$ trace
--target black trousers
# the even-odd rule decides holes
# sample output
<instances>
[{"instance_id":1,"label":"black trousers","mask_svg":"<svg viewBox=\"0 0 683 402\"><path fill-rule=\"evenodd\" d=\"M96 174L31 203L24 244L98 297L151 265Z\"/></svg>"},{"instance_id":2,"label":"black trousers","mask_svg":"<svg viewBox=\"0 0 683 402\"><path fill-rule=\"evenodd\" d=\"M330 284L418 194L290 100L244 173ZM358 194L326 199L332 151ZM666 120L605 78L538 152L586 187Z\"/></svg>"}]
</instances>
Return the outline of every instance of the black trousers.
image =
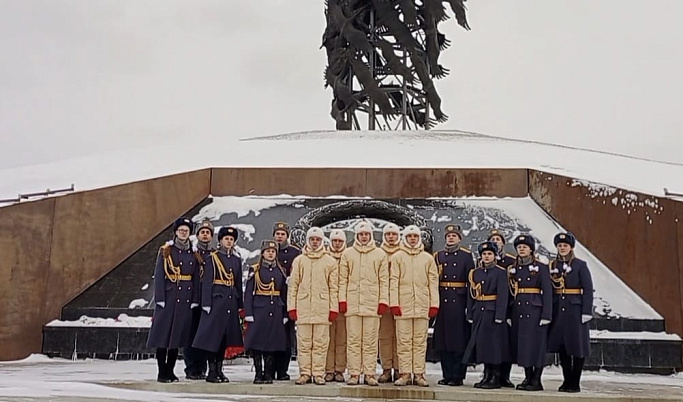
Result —
<instances>
[{"instance_id":1,"label":"black trousers","mask_svg":"<svg viewBox=\"0 0 683 402\"><path fill-rule=\"evenodd\" d=\"M441 352L440 357L440 361L444 380L464 380L466 375L466 371L467 367L463 362L463 357L464 353L452 352Z\"/></svg>"}]
</instances>

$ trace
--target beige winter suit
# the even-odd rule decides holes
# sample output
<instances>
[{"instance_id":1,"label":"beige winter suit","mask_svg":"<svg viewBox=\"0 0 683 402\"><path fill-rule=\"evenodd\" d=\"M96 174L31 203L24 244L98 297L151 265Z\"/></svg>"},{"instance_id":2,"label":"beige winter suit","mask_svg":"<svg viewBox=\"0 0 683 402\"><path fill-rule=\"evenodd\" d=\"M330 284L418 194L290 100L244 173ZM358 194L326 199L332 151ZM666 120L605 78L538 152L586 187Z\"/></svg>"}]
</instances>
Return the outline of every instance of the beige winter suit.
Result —
<instances>
[{"instance_id":1,"label":"beige winter suit","mask_svg":"<svg viewBox=\"0 0 683 402\"><path fill-rule=\"evenodd\" d=\"M379 352L382 370L388 370L393 369L398 370L398 362L396 336L396 332L394 318L389 309L380 317L379 338ZM391 263L391 258L400 248L399 244L392 246L385 241L381 244L381 247L385 252L389 261L389 272L391 273L392 268Z\"/></svg>"},{"instance_id":2,"label":"beige winter suit","mask_svg":"<svg viewBox=\"0 0 683 402\"><path fill-rule=\"evenodd\" d=\"M347 336L347 362L350 375L355 376L362 374L374 376L376 372L376 364L378 349L378 330L380 318L377 312L379 304L389 304L388 289L388 263L386 253L376 246L372 238L367 244L361 245L357 236L354 245L343 252L340 264L340 288L339 299L347 303L348 309L346 314Z\"/></svg>"},{"instance_id":3,"label":"beige winter suit","mask_svg":"<svg viewBox=\"0 0 683 402\"><path fill-rule=\"evenodd\" d=\"M330 339L327 356L325 372L330 373L337 372L342 373L346 370L347 360L347 343L346 320L345 315L340 312L336 320L331 324L330 331ZM343 247L341 250L335 251L330 247L328 250L328 254L333 257L338 265L341 259L342 254L347 247ZM340 271L337 269L338 277Z\"/></svg>"},{"instance_id":4,"label":"beige winter suit","mask_svg":"<svg viewBox=\"0 0 683 402\"><path fill-rule=\"evenodd\" d=\"M298 353L297 358L301 375L316 376L324 376L328 345L329 345L330 312L338 312L338 266L336 260L332 257L321 247L317 250L311 250L309 246L305 246L301 254L293 260L291 275L289 279L287 301L288 311L297 310L297 345Z\"/></svg>"},{"instance_id":5,"label":"beige winter suit","mask_svg":"<svg viewBox=\"0 0 683 402\"><path fill-rule=\"evenodd\" d=\"M395 316L399 369L401 374L411 374L420 375L425 373L429 312L430 307L439 308L438 279L438 269L432 256L428 253L423 251L423 247L411 248L403 242L400 250L392 256L391 263L390 290L390 306L400 306L402 312L402 316Z\"/></svg>"}]
</instances>

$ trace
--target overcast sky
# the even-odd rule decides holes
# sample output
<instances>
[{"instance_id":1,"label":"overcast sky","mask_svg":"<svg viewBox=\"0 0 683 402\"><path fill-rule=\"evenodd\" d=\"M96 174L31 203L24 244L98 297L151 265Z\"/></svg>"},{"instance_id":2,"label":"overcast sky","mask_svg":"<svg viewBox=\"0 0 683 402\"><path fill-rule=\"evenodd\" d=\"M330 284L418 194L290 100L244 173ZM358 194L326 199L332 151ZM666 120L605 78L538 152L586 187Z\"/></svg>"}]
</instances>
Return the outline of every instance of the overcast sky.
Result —
<instances>
[{"instance_id":1,"label":"overcast sky","mask_svg":"<svg viewBox=\"0 0 683 402\"><path fill-rule=\"evenodd\" d=\"M189 153L222 137L235 138L298 131L335 128L328 111L332 92L323 88L322 72L326 62L325 52L319 48L324 27L323 1L305 0L79 0L0 0L0 168L31 164L93 152L150 145L171 139L187 139ZM439 129L460 129L494 135L579 146L683 163L683 27L679 22L683 0L637 1L633 0L469 1L470 32L464 32L452 19L439 26L454 41L440 61L452 74L437 83L446 113L452 118Z\"/></svg>"}]
</instances>

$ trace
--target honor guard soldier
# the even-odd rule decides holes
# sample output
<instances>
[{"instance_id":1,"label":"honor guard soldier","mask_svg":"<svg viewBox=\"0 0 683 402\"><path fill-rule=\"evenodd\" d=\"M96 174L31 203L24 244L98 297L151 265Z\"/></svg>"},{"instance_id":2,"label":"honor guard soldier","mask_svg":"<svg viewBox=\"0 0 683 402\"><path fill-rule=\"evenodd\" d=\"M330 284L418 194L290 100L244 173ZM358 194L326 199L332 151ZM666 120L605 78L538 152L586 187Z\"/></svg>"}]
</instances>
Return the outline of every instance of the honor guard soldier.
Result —
<instances>
[{"instance_id":1,"label":"honor guard soldier","mask_svg":"<svg viewBox=\"0 0 683 402\"><path fill-rule=\"evenodd\" d=\"M544 390L541 381L547 347L548 326L552 318L552 285L548 266L536 260L534 255L536 242L532 236L525 234L515 237L514 244L518 255L514 264L508 268L508 277L512 302L511 316L508 322L511 327L511 335L513 360L520 366L524 367L525 377L522 383L517 386L517 390L534 391Z\"/></svg>"},{"instance_id":2,"label":"honor guard soldier","mask_svg":"<svg viewBox=\"0 0 683 402\"><path fill-rule=\"evenodd\" d=\"M489 233L487 240L493 242L498 248L498 253L496 257L498 265L507 268L515 262L517 256L505 252L505 245L506 243L504 235L502 231L498 229L492 229Z\"/></svg>"},{"instance_id":3,"label":"honor guard soldier","mask_svg":"<svg viewBox=\"0 0 683 402\"><path fill-rule=\"evenodd\" d=\"M326 360L329 343L329 333L330 323L337 319L339 303L338 298L338 262L325 251L323 241L325 237L321 228L313 227L307 231L307 242L301 254L294 259L288 286L288 312L290 320L296 321L297 329L297 358L300 372L300 376L295 383L301 385L308 383L312 380L318 385L326 384L324 377Z\"/></svg>"},{"instance_id":4,"label":"honor guard soldier","mask_svg":"<svg viewBox=\"0 0 683 402\"><path fill-rule=\"evenodd\" d=\"M330 327L330 340L326 362L326 369L325 382L345 382L344 374L347 362L346 355L346 319L344 314L339 313L337 317L332 323ZM346 236L343 230L335 229L331 231L329 236L330 242L327 252L335 259L337 266L337 280L339 283L339 264L342 255L346 248Z\"/></svg>"},{"instance_id":5,"label":"honor guard soldier","mask_svg":"<svg viewBox=\"0 0 683 402\"><path fill-rule=\"evenodd\" d=\"M487 240L493 242L498 248L498 253L496 257L498 265L507 268L516 262L516 256L505 252L505 246L506 242L503 231L499 229L492 229L489 233ZM502 387L513 388L516 386L510 381L510 374L513 363L508 361L501 364L501 369L500 382ZM508 318L511 313L511 305L509 305Z\"/></svg>"},{"instance_id":6,"label":"honor guard soldier","mask_svg":"<svg viewBox=\"0 0 683 402\"><path fill-rule=\"evenodd\" d=\"M230 382L222 370L226 347L241 347L243 343L239 315L243 307L242 282L242 259L235 251L234 247L238 237L238 231L232 227L222 227L218 233L219 246L217 251L211 253L206 260L202 282L202 296L201 303L202 315L197 333L193 343L194 347L208 351L209 371L206 381L211 383Z\"/></svg>"},{"instance_id":7,"label":"honor guard soldier","mask_svg":"<svg viewBox=\"0 0 683 402\"><path fill-rule=\"evenodd\" d=\"M199 286L201 257L192 246L189 239L193 226L192 221L188 218L180 218L173 224L174 238L161 247L157 256L154 274L154 291L155 309L147 343L147 348L156 348L156 357L158 365L158 374L157 381L166 383L178 381L178 377L173 373L178 354L178 348L190 343L192 316L192 309L199 305L199 294L197 290Z\"/></svg>"},{"instance_id":8,"label":"honor guard soldier","mask_svg":"<svg viewBox=\"0 0 683 402\"><path fill-rule=\"evenodd\" d=\"M413 384L423 387L430 386L425 378L426 368L426 356L429 319L437 316L439 305L438 283L439 279L438 269L432 255L424 251L420 229L414 225L409 225L404 230L404 238L400 250L392 256L390 264L391 268L390 279L390 304L392 313L395 318L400 377L393 383L397 386L403 386Z\"/></svg>"},{"instance_id":9,"label":"honor guard soldier","mask_svg":"<svg viewBox=\"0 0 683 402\"><path fill-rule=\"evenodd\" d=\"M206 378L207 364L207 357L203 351L192 346L198 328L202 313L201 308L194 308L192 311L192 321L190 343L186 345L183 351L183 355L185 366L186 379L191 380L202 380ZM195 232L197 240L197 251L201 257L203 262L200 266L200 281L203 276L205 262L210 258L210 255L214 250L211 245L214 233L214 227L210 220L206 219L199 224ZM201 295L201 285L196 291L200 292L199 300L202 300Z\"/></svg>"},{"instance_id":10,"label":"honor guard soldier","mask_svg":"<svg viewBox=\"0 0 683 402\"><path fill-rule=\"evenodd\" d=\"M284 222L276 222L273 226L273 237L278 246L277 255L278 262L288 277L291 271L292 262L301 252L298 248L290 244L289 238L290 232L290 228L288 224ZM288 347L285 351L279 352L275 354L275 363L276 375L275 379L285 381L290 380L290 376L287 374L292 354L292 348L296 346L296 340L295 327L294 323L290 321L286 326Z\"/></svg>"},{"instance_id":11,"label":"honor guard soldier","mask_svg":"<svg viewBox=\"0 0 683 402\"><path fill-rule=\"evenodd\" d=\"M469 362L471 356L476 364L484 363L484 375L482 380L474 385L476 388L489 389L501 388L500 381L500 363L510 360L509 353L508 327L505 323L507 311L509 294L506 270L496 264L497 246L493 243L488 241L478 245L478 252L481 258L478 266L469 273L468 280L470 297L468 301L467 312L467 320L472 326L471 337L465 352L464 361Z\"/></svg>"},{"instance_id":12,"label":"honor guard soldier","mask_svg":"<svg viewBox=\"0 0 683 402\"><path fill-rule=\"evenodd\" d=\"M445 227L445 249L434 253L434 258L439 271L439 290L440 306L435 325L432 339L435 350L440 353L440 359L443 376L438 385L461 386L466 374L466 365L462 362L464 353L470 338L471 327L466 319L466 309L468 297L467 286L467 279L471 270L475 268L474 260L470 250L461 246L463 235L460 226L450 224Z\"/></svg>"},{"instance_id":13,"label":"honor guard soldier","mask_svg":"<svg viewBox=\"0 0 683 402\"><path fill-rule=\"evenodd\" d=\"M245 291L244 300L245 320L248 324L244 341L245 349L251 351L254 360L255 372L254 384L272 384L275 373L274 353L285 351L288 347L287 337L285 326L289 320L286 314L286 298L287 288L286 281L287 277L284 270L277 261L277 242L270 240L266 240L261 243L261 256L259 262L249 270Z\"/></svg>"},{"instance_id":14,"label":"honor guard soldier","mask_svg":"<svg viewBox=\"0 0 683 402\"><path fill-rule=\"evenodd\" d=\"M551 261L550 271L554 288L554 296L553 319L549 330L548 351L552 353L559 353L564 380L559 388L559 392L580 392L580 380L585 358L590 355L589 321L593 318L593 285L590 271L585 261L575 257L574 252L576 239L571 233L559 233L553 239L558 251L555 261Z\"/></svg>"},{"instance_id":15,"label":"honor guard soldier","mask_svg":"<svg viewBox=\"0 0 683 402\"><path fill-rule=\"evenodd\" d=\"M389 283L388 264L386 254L382 249L377 247L373 238L373 226L368 222L363 221L355 226L355 240L353 246L344 251L340 263L340 312L346 313L347 335L347 361L350 376L347 385L358 385L360 381L360 373L364 375L365 384L373 386L379 385L375 377L378 351L378 333L380 316L388 310L389 296L388 291Z\"/></svg>"},{"instance_id":16,"label":"honor guard soldier","mask_svg":"<svg viewBox=\"0 0 683 402\"><path fill-rule=\"evenodd\" d=\"M393 382L398 379L399 373L395 325L394 318L390 311L386 311L380 318L379 337L379 348L380 360L383 371L378 380L379 383ZM389 272L391 272L391 258L396 252L400 250L400 228L396 225L392 223L387 223L383 229L383 241L380 247L384 250L389 261ZM392 377L392 368L394 372Z\"/></svg>"}]
</instances>

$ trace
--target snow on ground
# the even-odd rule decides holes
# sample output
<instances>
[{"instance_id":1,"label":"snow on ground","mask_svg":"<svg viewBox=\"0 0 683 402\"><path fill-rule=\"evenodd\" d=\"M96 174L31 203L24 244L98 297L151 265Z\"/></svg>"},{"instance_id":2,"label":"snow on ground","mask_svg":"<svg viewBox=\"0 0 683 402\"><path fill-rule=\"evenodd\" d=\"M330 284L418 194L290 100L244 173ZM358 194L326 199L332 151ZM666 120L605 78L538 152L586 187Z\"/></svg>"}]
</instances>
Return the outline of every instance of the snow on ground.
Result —
<instances>
[{"instance_id":1,"label":"snow on ground","mask_svg":"<svg viewBox=\"0 0 683 402\"><path fill-rule=\"evenodd\" d=\"M112 318L89 317L84 315L77 320L71 321L54 320L45 325L47 326L68 327L89 327L93 326L102 327L142 327L151 328L151 317L145 316L136 316L132 317L125 314L120 314L116 319Z\"/></svg>"},{"instance_id":2,"label":"snow on ground","mask_svg":"<svg viewBox=\"0 0 683 402\"><path fill-rule=\"evenodd\" d=\"M217 395L203 394L190 394L127 390L101 385L106 383L138 381L154 381L156 374L156 361L152 359L139 361L83 360L72 361L58 358L50 359L41 355L33 355L24 360L0 363L0 398L32 398L48 400L70 400L69 398L107 399L145 401L195 401L216 400ZM623 374L602 371L598 372L586 372L583 377L584 387L615 393L632 385L638 389L649 388L654 392L675 395L683 391L683 374L664 376L637 374ZM225 365L223 369L232 382L251 383L253 376L250 361L239 359ZM556 367L550 367L544 371L543 380L549 390L556 386L561 379L561 371ZM427 374L430 381L435 382L440 376L440 365L427 363ZM481 367L471 368L466 381L468 387L480 377ZM512 377L513 382L520 382L524 374L520 368L514 367ZM222 400L240 400L248 397L239 395L219 395ZM174 372L183 380L183 362L179 360ZM298 371L296 363L291 362L289 374L295 376ZM273 392L277 394L277 387L273 385ZM208 387L217 386L203 383ZM217 385L221 387L229 387L229 385Z\"/></svg>"},{"instance_id":3,"label":"snow on ground","mask_svg":"<svg viewBox=\"0 0 683 402\"><path fill-rule=\"evenodd\" d=\"M16 197L16 194L68 187L73 183L78 191L92 189L211 167L374 167L397 168L404 167L427 168L531 168L654 195L662 196L665 187L674 192L683 191L678 178L683 177L683 165L642 159L560 146L494 137L458 131L433 131L426 132L349 132L323 131L291 134L217 143L197 154L190 153L169 161L169 155L175 155L179 146L186 147L185 142L167 141L154 147L94 154L57 162L0 170L0 199ZM301 154L305 149L305 157L294 157Z\"/></svg>"}]
</instances>

